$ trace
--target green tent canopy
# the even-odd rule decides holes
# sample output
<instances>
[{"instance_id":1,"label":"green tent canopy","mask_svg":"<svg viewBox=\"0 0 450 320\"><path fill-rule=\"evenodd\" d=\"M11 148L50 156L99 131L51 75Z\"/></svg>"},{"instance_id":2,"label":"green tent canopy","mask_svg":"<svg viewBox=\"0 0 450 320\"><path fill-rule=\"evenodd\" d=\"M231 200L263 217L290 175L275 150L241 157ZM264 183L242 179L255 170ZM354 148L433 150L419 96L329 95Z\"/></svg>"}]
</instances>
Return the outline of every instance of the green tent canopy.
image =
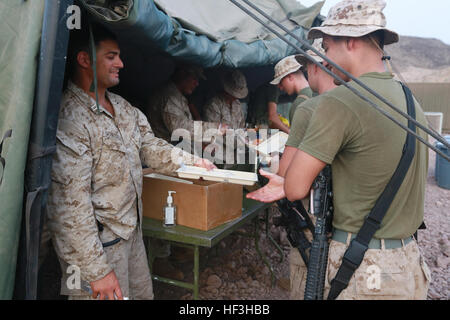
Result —
<instances>
[{"instance_id":1,"label":"green tent canopy","mask_svg":"<svg viewBox=\"0 0 450 320\"><path fill-rule=\"evenodd\" d=\"M96 19L124 39L150 52L156 48L174 57L206 67L222 66L236 68L251 67L273 65L284 57L295 53L295 49L273 35L265 28L248 16L228 0L132 0L124 1L82 0L85 7ZM318 16L324 1L320 1L311 7L305 7L295 0L251 0L254 4L281 23L299 37L305 39L307 30L313 25L320 23ZM288 37L292 42L297 43L293 38ZM261 18L267 23L267 19Z\"/></svg>"}]
</instances>

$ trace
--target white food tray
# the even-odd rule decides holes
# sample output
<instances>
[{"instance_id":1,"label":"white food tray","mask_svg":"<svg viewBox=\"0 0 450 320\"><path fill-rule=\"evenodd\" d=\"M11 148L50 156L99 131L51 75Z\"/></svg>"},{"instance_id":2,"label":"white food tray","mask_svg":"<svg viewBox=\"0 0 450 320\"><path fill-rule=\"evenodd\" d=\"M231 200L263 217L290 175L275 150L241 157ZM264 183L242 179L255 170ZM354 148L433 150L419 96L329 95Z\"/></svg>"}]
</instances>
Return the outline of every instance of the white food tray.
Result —
<instances>
[{"instance_id":1,"label":"white food tray","mask_svg":"<svg viewBox=\"0 0 450 320\"><path fill-rule=\"evenodd\" d=\"M230 183L250 186L256 184L254 183L258 181L256 173L237 171L229 170L215 169L208 171L208 169L191 166L184 166L177 170L178 176L182 178L194 179L198 179L203 178L204 180Z\"/></svg>"}]
</instances>

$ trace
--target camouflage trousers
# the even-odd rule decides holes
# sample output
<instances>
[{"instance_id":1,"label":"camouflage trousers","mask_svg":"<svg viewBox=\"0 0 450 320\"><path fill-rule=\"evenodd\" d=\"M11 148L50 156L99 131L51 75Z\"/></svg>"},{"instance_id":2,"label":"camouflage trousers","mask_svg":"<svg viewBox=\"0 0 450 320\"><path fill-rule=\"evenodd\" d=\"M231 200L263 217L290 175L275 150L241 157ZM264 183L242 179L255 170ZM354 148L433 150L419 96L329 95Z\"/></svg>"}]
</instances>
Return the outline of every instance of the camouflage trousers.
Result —
<instances>
[{"instance_id":1,"label":"camouflage trousers","mask_svg":"<svg viewBox=\"0 0 450 320\"><path fill-rule=\"evenodd\" d=\"M150 300L154 299L152 282L147 259L147 255L143 239L142 232L138 226L133 232L128 240L121 239L117 244L104 248L109 263L112 267L118 279L123 297L136 300ZM92 298L87 291L80 290L75 293L72 289L69 295L69 300L91 300ZM100 234L100 238L103 244L118 238L106 225ZM64 294L63 290L65 282L64 277L61 285L61 294ZM90 287L87 283L85 286Z\"/></svg>"},{"instance_id":2,"label":"camouflage trousers","mask_svg":"<svg viewBox=\"0 0 450 320\"><path fill-rule=\"evenodd\" d=\"M366 253L362 263L352 277L347 288L338 296L337 300L425 300L431 278L430 272L420 252L416 241L412 241L403 247L395 249L369 249ZM307 269L297 249L292 249L290 255L291 299L303 300L307 273ZM343 256L351 240L346 244L332 240L330 244L327 270L325 283L324 298L328 296L331 281L335 276L341 264Z\"/></svg>"}]
</instances>

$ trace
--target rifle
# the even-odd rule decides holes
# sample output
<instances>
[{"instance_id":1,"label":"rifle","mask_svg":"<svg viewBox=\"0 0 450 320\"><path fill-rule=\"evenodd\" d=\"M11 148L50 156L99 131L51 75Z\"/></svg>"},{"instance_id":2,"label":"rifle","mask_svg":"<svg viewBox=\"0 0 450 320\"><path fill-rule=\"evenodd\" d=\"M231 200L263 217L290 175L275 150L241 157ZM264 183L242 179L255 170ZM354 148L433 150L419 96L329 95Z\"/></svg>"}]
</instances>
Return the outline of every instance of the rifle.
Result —
<instances>
[{"instance_id":1,"label":"rifle","mask_svg":"<svg viewBox=\"0 0 450 320\"><path fill-rule=\"evenodd\" d=\"M308 266L308 251L312 245L305 236L304 231L308 228L314 235L314 226L308 214L301 201L290 202L285 198L276 202L281 216L275 217L273 219L273 224L278 227L280 226L284 227L287 233L287 237L291 245L295 248L297 248L306 266ZM265 159L261 159L258 168L270 172L269 167L269 162ZM268 183L268 179L260 175L257 169L259 184L263 186Z\"/></svg>"},{"instance_id":2,"label":"rifle","mask_svg":"<svg viewBox=\"0 0 450 320\"><path fill-rule=\"evenodd\" d=\"M324 287L327 264L329 244L328 234L331 230L332 212L333 212L332 203L331 167L328 164L319 174L314 181L312 185L311 196L311 213L316 216L316 223L314 231L314 236L310 252L310 257L308 267L305 294L305 300L323 300Z\"/></svg>"},{"instance_id":3,"label":"rifle","mask_svg":"<svg viewBox=\"0 0 450 320\"><path fill-rule=\"evenodd\" d=\"M283 226L287 233L287 237L293 248L297 248L306 266L308 266L309 259L307 251L311 248L311 244L307 239L304 232L306 229L310 229L313 234L314 232L314 226L301 201L291 202L285 199L277 201L277 206L282 216L272 218L275 226Z\"/></svg>"}]
</instances>

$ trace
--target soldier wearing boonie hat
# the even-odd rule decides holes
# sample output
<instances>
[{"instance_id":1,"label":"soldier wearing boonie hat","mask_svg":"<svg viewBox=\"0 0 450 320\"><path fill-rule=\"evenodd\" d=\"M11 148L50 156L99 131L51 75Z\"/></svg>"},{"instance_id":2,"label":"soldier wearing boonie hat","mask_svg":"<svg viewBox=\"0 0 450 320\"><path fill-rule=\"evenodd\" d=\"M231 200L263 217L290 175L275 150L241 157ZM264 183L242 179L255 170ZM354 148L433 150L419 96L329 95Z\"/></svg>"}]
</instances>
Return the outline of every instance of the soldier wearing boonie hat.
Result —
<instances>
[{"instance_id":1,"label":"soldier wearing boonie hat","mask_svg":"<svg viewBox=\"0 0 450 320\"><path fill-rule=\"evenodd\" d=\"M328 297L331 286L333 291L332 299L426 299L430 278L430 272L422 257L414 235L423 222L425 185L427 179L428 151L424 144L417 143L411 165L380 225L370 242L361 264L342 291L334 291L338 282L333 281L342 263L344 254L391 178L399 163L405 143L406 132L343 85L316 97L314 110L302 140L286 174L281 188L289 200L293 201L305 198L315 177L327 164L331 166L333 174L333 233L329 248L327 277L325 284L324 297ZM386 3L380 0L366 1L341 1L334 6L321 26L310 30L308 38L323 38L323 47L328 58L404 112L407 113L407 104L402 85L393 79L393 75L384 69L382 46L398 41L398 35L386 28L386 21L382 12ZM414 99L416 120L425 126L427 122L419 103ZM389 107L364 91L363 94L387 112L392 112ZM268 195L261 194L248 196L255 200L268 199ZM336 70L343 81L350 82L351 78ZM419 129L418 134L426 141L428 136ZM279 186L279 178L268 177ZM282 195L272 187L272 194ZM398 117L403 124L407 123L406 119Z\"/></svg>"},{"instance_id":2,"label":"soldier wearing boonie hat","mask_svg":"<svg viewBox=\"0 0 450 320\"><path fill-rule=\"evenodd\" d=\"M365 102L358 98L345 87L341 86L321 96L300 148L306 154L324 165L331 164L333 173L334 203L333 236L330 246L328 265L329 278L325 290L326 297L334 279L350 240L357 234L367 215L380 195L398 164L405 140L405 132ZM426 299L429 282L429 271L421 256L417 243L413 236L423 221L425 184L427 173L427 161L428 153L424 144L416 144L415 156L403 183L385 216L382 225L372 238L373 246L366 253L361 264L345 289L338 295L338 299ZM323 46L329 58L406 113L406 100L401 85L393 80L393 75L385 70L382 47L399 41L398 34L386 28L386 21L383 11L387 3L381 0L345 0L332 7L322 26L310 29L308 39L323 38ZM379 272L379 284L372 286L369 282L370 275L366 270L376 267ZM415 101L416 119L425 125L426 121L419 103ZM415 276L399 277L395 270L399 270ZM346 82L351 79L341 76ZM384 110L389 108L382 103ZM427 139L426 134L422 133L423 138ZM370 150L363 147L371 145ZM374 183L380 186L374 189Z\"/></svg>"},{"instance_id":3,"label":"soldier wearing boonie hat","mask_svg":"<svg viewBox=\"0 0 450 320\"><path fill-rule=\"evenodd\" d=\"M339 3L331 8L325 21L320 27L311 28L308 34L309 39L321 38L323 34L331 36L344 37L361 37L377 31L382 30L384 34L384 44L387 45L395 43L399 41L399 34L386 28L386 19L382 11L386 5L385 0L372 0L368 1L354 0L347 0Z\"/></svg>"},{"instance_id":4,"label":"soldier wearing boonie hat","mask_svg":"<svg viewBox=\"0 0 450 320\"><path fill-rule=\"evenodd\" d=\"M384 56L383 46L399 42L399 35L395 32L386 28L386 19L382 11L386 5L384 0L363 1L357 0L346 0L331 8L329 13L323 24L319 27L311 28L308 34L308 39L322 38L324 35L334 37L345 37L356 38L367 37ZM388 70L392 73L392 69L389 60L385 58Z\"/></svg>"},{"instance_id":5,"label":"soldier wearing boonie hat","mask_svg":"<svg viewBox=\"0 0 450 320\"><path fill-rule=\"evenodd\" d=\"M313 41L312 47L322 54L325 55L325 53L322 47L322 39L317 39ZM300 54L296 56L297 61L302 65L305 66L309 63L314 63L304 55ZM324 59L311 50L307 50L306 53L308 55L316 61L316 62L321 63L325 60Z\"/></svg>"},{"instance_id":6,"label":"soldier wearing boonie hat","mask_svg":"<svg viewBox=\"0 0 450 320\"><path fill-rule=\"evenodd\" d=\"M223 81L223 91L208 101L204 107L204 113L206 121L215 122L220 122L226 124L233 129L245 128L245 120L243 110L239 99L244 99L248 94L247 82L245 76L238 70L234 70L225 74Z\"/></svg>"},{"instance_id":7,"label":"soldier wearing boonie hat","mask_svg":"<svg viewBox=\"0 0 450 320\"><path fill-rule=\"evenodd\" d=\"M145 113L150 122L155 135L169 142L171 142L173 132L178 129L183 129L188 131L193 140L194 134L194 124L195 120L191 111L192 106L186 97L192 94L199 84L199 79L206 79L200 66L189 64L179 64L169 82L151 96L146 108ZM219 123L211 123L202 121L198 121L202 128L202 132L206 132L209 129L215 129L221 127Z\"/></svg>"},{"instance_id":8,"label":"soldier wearing boonie hat","mask_svg":"<svg viewBox=\"0 0 450 320\"><path fill-rule=\"evenodd\" d=\"M283 59L277 63L274 69L275 73L274 80L270 83L273 85L277 85L279 89L290 95L297 94L297 99L293 102L289 111L289 122L291 123L295 108L297 106L306 100L312 97L313 93L309 86L308 82L305 77L302 70L302 64L298 60L298 56L292 55Z\"/></svg>"}]
</instances>

